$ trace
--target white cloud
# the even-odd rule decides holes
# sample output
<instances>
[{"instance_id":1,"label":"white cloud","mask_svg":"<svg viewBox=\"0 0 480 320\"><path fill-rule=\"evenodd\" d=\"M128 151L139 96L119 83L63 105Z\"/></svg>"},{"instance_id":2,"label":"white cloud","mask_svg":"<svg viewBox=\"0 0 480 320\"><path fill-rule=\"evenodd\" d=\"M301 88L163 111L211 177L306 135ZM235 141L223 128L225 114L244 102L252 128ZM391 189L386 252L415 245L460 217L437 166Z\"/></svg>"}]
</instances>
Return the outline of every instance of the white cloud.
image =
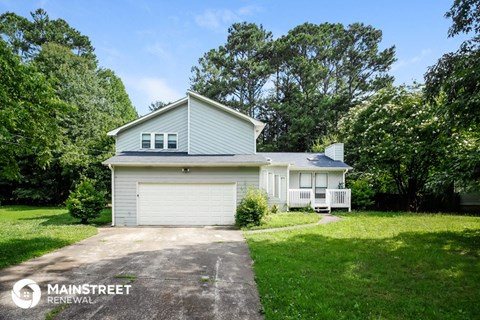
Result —
<instances>
[{"instance_id":1,"label":"white cloud","mask_svg":"<svg viewBox=\"0 0 480 320\"><path fill-rule=\"evenodd\" d=\"M392 71L395 71L400 69L420 62L426 58L432 53L432 49L422 49L420 53L417 55L409 59L401 59L396 62L392 67Z\"/></svg>"},{"instance_id":2,"label":"white cloud","mask_svg":"<svg viewBox=\"0 0 480 320\"><path fill-rule=\"evenodd\" d=\"M137 90L143 92L148 99L152 102L157 100L165 102L172 102L181 98L183 94L178 93L174 88L170 87L164 79L151 77L145 77L138 80L135 86Z\"/></svg>"},{"instance_id":3,"label":"white cloud","mask_svg":"<svg viewBox=\"0 0 480 320\"><path fill-rule=\"evenodd\" d=\"M148 107L151 103L156 101L169 102L173 102L185 96L185 93L178 92L175 88L168 84L166 79L153 77L146 77L128 76L122 75L121 77L124 82L125 86L134 106L136 107L139 114L143 115L149 112Z\"/></svg>"},{"instance_id":4,"label":"white cloud","mask_svg":"<svg viewBox=\"0 0 480 320\"><path fill-rule=\"evenodd\" d=\"M240 8L236 10L224 9L205 9L202 13L198 14L194 17L195 22L201 27L215 31L222 31L229 25L236 21L242 20L245 16L249 16L257 12L261 11L261 8L257 6L252 5Z\"/></svg>"},{"instance_id":5,"label":"white cloud","mask_svg":"<svg viewBox=\"0 0 480 320\"><path fill-rule=\"evenodd\" d=\"M171 57L170 53L166 50L164 48L159 42L149 45L146 47L145 48L146 52L153 54L163 59L169 58Z\"/></svg>"}]
</instances>

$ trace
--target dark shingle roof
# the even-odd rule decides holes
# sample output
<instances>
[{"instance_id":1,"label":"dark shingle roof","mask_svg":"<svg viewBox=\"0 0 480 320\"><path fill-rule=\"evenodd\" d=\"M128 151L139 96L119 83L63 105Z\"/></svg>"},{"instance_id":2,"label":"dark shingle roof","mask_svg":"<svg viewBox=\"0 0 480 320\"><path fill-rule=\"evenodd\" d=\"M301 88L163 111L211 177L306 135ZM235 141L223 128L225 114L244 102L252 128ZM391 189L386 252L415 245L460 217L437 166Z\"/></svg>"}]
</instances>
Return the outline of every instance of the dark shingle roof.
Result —
<instances>
[{"instance_id":1,"label":"dark shingle roof","mask_svg":"<svg viewBox=\"0 0 480 320\"><path fill-rule=\"evenodd\" d=\"M308 168L327 168L350 169L353 168L343 162L334 160L326 156L322 153L288 153L276 152L266 153L262 152L257 154L264 156L268 159L271 159L272 163L288 163L295 167Z\"/></svg>"}]
</instances>

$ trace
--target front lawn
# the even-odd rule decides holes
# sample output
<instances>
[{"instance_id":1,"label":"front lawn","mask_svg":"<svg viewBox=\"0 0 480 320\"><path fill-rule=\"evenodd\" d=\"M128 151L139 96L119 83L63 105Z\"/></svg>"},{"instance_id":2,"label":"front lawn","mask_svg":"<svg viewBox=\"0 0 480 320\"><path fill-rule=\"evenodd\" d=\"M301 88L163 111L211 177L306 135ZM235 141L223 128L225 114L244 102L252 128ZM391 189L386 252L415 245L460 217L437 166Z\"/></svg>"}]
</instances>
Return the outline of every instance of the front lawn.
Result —
<instances>
[{"instance_id":1,"label":"front lawn","mask_svg":"<svg viewBox=\"0 0 480 320\"><path fill-rule=\"evenodd\" d=\"M264 217L260 226L254 226L243 230L255 230L277 228L291 226L306 224L314 223L320 221L320 216L316 213L292 212L281 212L283 213L271 214Z\"/></svg>"},{"instance_id":2,"label":"front lawn","mask_svg":"<svg viewBox=\"0 0 480 320\"><path fill-rule=\"evenodd\" d=\"M71 217L66 209L62 208L52 208L28 206L0 206L0 268L2 268L39 256L59 248L79 241L96 234L96 226L105 224L111 222L111 210L103 210L100 217L92 221L93 225L81 225L78 220Z\"/></svg>"},{"instance_id":3,"label":"front lawn","mask_svg":"<svg viewBox=\"0 0 480 320\"><path fill-rule=\"evenodd\" d=\"M476 319L480 312L480 218L465 216L367 212L341 214L344 220L335 223L272 233L247 234L246 237L255 263L254 268L266 319Z\"/></svg>"}]
</instances>

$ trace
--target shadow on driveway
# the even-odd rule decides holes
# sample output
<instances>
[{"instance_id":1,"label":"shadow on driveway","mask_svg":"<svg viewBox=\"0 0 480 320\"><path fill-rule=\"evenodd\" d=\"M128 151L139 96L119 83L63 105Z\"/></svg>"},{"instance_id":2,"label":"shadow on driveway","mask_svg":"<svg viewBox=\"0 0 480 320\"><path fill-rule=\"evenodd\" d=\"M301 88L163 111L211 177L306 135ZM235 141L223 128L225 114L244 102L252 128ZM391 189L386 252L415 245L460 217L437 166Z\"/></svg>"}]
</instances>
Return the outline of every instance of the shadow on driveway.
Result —
<instances>
[{"instance_id":1,"label":"shadow on driveway","mask_svg":"<svg viewBox=\"0 0 480 320\"><path fill-rule=\"evenodd\" d=\"M98 235L46 255L0 271L0 319L44 319L46 314L59 305L48 301L53 298L67 298L68 294L53 295L47 293L47 284L72 285L88 284L93 285L131 285L130 294L116 295L74 295L78 297L88 297L93 303L71 303L55 319L261 319L261 308L252 270L252 263L247 245L239 231L210 228L101 228ZM32 279L40 285L42 295L39 305L30 309L22 309L15 306L11 298L11 290L15 282L25 278Z\"/></svg>"}]
</instances>

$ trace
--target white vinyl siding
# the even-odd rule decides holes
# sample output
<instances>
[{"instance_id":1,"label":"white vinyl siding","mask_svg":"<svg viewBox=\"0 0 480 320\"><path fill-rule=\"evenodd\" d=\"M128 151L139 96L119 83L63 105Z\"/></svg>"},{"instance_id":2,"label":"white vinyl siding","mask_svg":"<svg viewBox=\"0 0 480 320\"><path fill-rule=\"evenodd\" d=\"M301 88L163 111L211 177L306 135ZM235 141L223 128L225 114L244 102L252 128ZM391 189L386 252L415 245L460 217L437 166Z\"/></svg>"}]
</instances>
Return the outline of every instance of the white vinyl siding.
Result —
<instances>
[{"instance_id":1,"label":"white vinyl siding","mask_svg":"<svg viewBox=\"0 0 480 320\"><path fill-rule=\"evenodd\" d=\"M177 149L169 149L165 148L161 151L168 152L187 152L187 130L188 126L187 115L187 102L184 105L180 106L161 114L142 123L136 125L119 133L116 139L116 148L117 154L126 151L145 151L142 147L141 138L141 133L173 133L177 134ZM154 146L154 140L151 145ZM152 137L152 141L156 138Z\"/></svg>"},{"instance_id":2,"label":"white vinyl siding","mask_svg":"<svg viewBox=\"0 0 480 320\"><path fill-rule=\"evenodd\" d=\"M255 132L253 124L247 120L241 119L234 115L228 113L215 107L210 106L197 99L190 97L190 154L254 154L256 149Z\"/></svg>"},{"instance_id":3,"label":"white vinyl siding","mask_svg":"<svg viewBox=\"0 0 480 320\"><path fill-rule=\"evenodd\" d=\"M260 183L260 188L267 192L269 205L275 205L279 206L281 210L286 210L287 199L288 193L288 187L287 166L265 166L261 168Z\"/></svg>"},{"instance_id":4,"label":"white vinyl siding","mask_svg":"<svg viewBox=\"0 0 480 320\"><path fill-rule=\"evenodd\" d=\"M255 188L259 188L259 168L199 168L193 168L187 173L182 173L182 167L172 168L138 167L114 167L114 185L115 191L114 195L115 217L115 221L116 225L136 226L137 222L137 185L143 183L236 183L236 203L239 203L243 197L247 189L251 186Z\"/></svg>"}]
</instances>

